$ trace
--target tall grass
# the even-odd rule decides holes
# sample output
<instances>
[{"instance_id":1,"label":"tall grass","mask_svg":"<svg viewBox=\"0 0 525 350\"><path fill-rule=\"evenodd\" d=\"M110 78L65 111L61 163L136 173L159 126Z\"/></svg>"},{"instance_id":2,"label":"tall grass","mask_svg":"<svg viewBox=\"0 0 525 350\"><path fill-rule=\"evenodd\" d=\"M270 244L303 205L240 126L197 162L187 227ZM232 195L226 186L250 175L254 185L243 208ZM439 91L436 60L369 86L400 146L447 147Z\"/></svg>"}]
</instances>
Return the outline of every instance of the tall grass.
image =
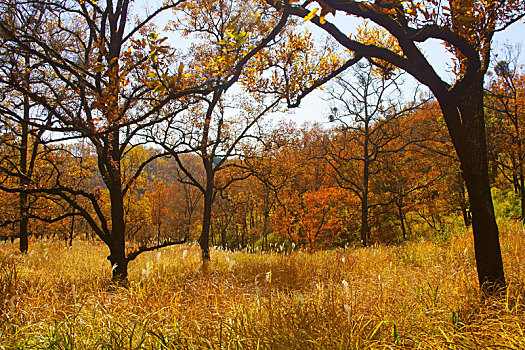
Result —
<instances>
[{"instance_id":1,"label":"tall grass","mask_svg":"<svg viewBox=\"0 0 525 350\"><path fill-rule=\"evenodd\" d=\"M467 232L459 234L446 243L414 242L395 247L382 246L312 253L298 252L286 255L212 251L212 266L206 274L200 270L200 250L194 246L179 246L143 255L130 266L130 288L115 288L107 282L111 279L104 246L95 243L76 242L71 250L58 242L33 242L27 255L17 254L15 246L0 243L0 349L403 349L525 349L525 306L523 300L525 296L525 235L521 224L503 222L502 226L502 246L509 285L508 293L499 300L482 300L479 295L471 237Z\"/></svg>"}]
</instances>

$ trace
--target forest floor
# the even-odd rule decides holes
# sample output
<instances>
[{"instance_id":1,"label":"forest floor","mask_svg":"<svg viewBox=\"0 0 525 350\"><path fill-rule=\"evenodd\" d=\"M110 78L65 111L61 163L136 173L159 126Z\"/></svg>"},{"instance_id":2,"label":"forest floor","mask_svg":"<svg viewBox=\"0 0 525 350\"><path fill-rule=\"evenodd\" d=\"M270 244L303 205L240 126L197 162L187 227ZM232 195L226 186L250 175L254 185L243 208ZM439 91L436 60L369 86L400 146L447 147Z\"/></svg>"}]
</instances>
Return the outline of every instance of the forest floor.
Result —
<instances>
[{"instance_id":1,"label":"forest floor","mask_svg":"<svg viewBox=\"0 0 525 350\"><path fill-rule=\"evenodd\" d=\"M28 255L17 254L15 245L0 243L0 349L359 349L525 349L525 234L522 224L504 222L500 224L506 274L509 285L507 294L498 299L482 300L478 289L471 235L465 232L457 234L447 242L409 242L399 246L380 246L310 253L297 251L289 255L212 251L212 262L208 273L201 272L199 248L195 246L179 246L142 255L130 264L130 285L128 289L113 287L109 282L110 272L106 248L94 242L75 241L72 248L65 248L62 242L32 241Z\"/></svg>"}]
</instances>

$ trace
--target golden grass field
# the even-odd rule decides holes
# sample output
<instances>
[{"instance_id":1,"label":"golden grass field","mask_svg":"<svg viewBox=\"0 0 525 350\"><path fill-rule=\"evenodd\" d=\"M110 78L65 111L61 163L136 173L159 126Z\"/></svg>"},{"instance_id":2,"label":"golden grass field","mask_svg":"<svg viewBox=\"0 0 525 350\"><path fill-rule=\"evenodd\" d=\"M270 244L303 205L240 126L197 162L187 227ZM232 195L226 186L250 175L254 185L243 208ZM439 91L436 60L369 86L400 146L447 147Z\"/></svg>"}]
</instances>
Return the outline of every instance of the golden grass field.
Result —
<instances>
[{"instance_id":1,"label":"golden grass field","mask_svg":"<svg viewBox=\"0 0 525 350\"><path fill-rule=\"evenodd\" d=\"M502 245L509 290L500 300L482 300L479 295L470 233L459 233L446 243L412 242L399 246L380 246L310 253L297 252L287 255L213 251L209 273L201 272L199 248L194 246L180 246L142 255L130 265L130 288L111 287L106 247L94 242L74 242L73 249L65 248L62 242L31 242L28 255L20 255L12 244L0 244L0 349L375 349L525 349L525 233L521 224L501 222Z\"/></svg>"}]
</instances>

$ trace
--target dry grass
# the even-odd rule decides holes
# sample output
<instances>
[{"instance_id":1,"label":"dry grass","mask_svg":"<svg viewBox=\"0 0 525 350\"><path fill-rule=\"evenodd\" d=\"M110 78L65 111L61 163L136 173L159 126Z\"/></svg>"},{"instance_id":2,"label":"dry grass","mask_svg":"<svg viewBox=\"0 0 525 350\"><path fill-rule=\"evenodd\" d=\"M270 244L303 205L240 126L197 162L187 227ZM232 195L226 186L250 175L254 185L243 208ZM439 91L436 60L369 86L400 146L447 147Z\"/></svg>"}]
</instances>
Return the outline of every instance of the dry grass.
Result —
<instances>
[{"instance_id":1,"label":"dry grass","mask_svg":"<svg viewBox=\"0 0 525 350\"><path fill-rule=\"evenodd\" d=\"M502 243L509 286L508 294L501 300L479 301L470 235L462 234L441 245L430 242L409 243L399 247L375 247L312 253L298 252L288 255L260 254L214 251L212 266L207 276L200 272L198 247L177 247L145 255L131 264L131 285L129 289L115 289L106 282L110 279L106 248L98 244L77 241L71 250L56 242L34 242L26 257L16 253L16 247L6 244L0 245L0 349L338 349L525 349L525 307L523 300L525 293L525 235L521 224L502 223Z\"/></svg>"}]
</instances>

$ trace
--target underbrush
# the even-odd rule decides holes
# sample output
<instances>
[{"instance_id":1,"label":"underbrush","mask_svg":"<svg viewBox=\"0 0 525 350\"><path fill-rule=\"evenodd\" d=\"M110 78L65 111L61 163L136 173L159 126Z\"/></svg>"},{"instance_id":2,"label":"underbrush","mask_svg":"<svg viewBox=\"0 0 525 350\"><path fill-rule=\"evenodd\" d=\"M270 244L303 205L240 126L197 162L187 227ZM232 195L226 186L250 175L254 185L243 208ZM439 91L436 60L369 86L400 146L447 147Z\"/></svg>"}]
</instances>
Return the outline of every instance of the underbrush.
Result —
<instances>
[{"instance_id":1,"label":"underbrush","mask_svg":"<svg viewBox=\"0 0 525 350\"><path fill-rule=\"evenodd\" d=\"M0 243L0 349L402 349L525 349L525 282L525 234L521 224L504 222L500 225L502 233L502 247L509 289L501 299L483 300L479 295L471 235L466 233L457 234L445 243L411 242L395 247L379 246L311 253L297 252L287 255L213 251L211 267L206 274L200 270L200 250L194 246L180 246L142 255L130 265L130 288L112 287L106 249L102 245L91 242L74 242L73 248L64 248L62 242L31 242L29 254L18 254L14 245Z\"/></svg>"}]
</instances>

